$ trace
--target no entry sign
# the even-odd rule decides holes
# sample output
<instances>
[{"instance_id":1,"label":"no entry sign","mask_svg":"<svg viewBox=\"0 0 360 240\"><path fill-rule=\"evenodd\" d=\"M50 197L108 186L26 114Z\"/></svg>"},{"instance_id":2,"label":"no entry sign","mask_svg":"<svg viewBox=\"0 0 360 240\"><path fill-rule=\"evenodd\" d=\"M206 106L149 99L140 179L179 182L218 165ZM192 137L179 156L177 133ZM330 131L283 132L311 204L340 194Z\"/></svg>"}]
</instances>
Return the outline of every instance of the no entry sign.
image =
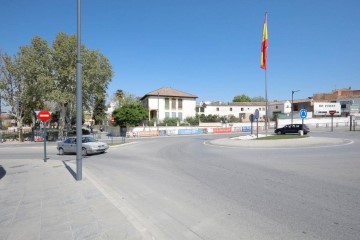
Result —
<instances>
[{"instance_id":1,"label":"no entry sign","mask_svg":"<svg viewBox=\"0 0 360 240\"><path fill-rule=\"evenodd\" d=\"M51 113L49 111L43 110L41 111L37 114L38 118L42 121L48 121L51 117Z\"/></svg>"}]
</instances>

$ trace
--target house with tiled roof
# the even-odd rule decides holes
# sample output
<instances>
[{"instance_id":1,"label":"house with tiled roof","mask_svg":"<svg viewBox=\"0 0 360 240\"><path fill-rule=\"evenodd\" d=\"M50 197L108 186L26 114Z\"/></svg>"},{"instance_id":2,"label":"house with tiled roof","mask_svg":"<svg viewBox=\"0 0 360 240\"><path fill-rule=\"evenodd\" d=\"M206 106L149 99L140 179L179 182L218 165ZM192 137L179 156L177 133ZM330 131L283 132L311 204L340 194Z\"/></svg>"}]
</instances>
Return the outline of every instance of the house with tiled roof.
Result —
<instances>
[{"instance_id":1,"label":"house with tiled roof","mask_svg":"<svg viewBox=\"0 0 360 240\"><path fill-rule=\"evenodd\" d=\"M153 91L146 94L140 99L143 105L148 109L149 113L149 120L154 120L158 119L160 122L166 118L179 118L181 121L188 117L194 117L196 114L196 99L198 98L196 95L190 94L173 88L165 87Z\"/></svg>"}]
</instances>

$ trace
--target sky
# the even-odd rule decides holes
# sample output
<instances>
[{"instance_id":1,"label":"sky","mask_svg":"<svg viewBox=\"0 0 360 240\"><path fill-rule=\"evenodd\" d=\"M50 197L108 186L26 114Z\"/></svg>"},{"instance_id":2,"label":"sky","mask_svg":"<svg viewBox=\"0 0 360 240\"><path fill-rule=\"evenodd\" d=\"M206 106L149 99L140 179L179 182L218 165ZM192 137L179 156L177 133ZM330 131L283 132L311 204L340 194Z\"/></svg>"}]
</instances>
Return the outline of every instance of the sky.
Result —
<instances>
[{"instance_id":1,"label":"sky","mask_svg":"<svg viewBox=\"0 0 360 240\"><path fill-rule=\"evenodd\" d=\"M238 95L244 94L252 97L265 96L266 91L269 100L291 100L293 90L301 90L293 94L295 99L304 99L316 93L330 92L335 89L343 88L360 89L360 67L358 62L360 53L360 33L359 0L188 0L81 0L81 41L88 49L97 49L109 59L113 67L114 75L107 91L109 98L119 89L140 97L154 90L164 87L169 87L198 96L198 101L221 101L228 102ZM77 34L77 0L1 0L0 47L2 51L12 55L18 52L20 46L29 45L33 36L40 36L51 45L58 33ZM269 41L266 77L264 70L260 68L260 55L264 16L268 12L267 24ZM267 91L264 90L267 81Z\"/></svg>"}]
</instances>

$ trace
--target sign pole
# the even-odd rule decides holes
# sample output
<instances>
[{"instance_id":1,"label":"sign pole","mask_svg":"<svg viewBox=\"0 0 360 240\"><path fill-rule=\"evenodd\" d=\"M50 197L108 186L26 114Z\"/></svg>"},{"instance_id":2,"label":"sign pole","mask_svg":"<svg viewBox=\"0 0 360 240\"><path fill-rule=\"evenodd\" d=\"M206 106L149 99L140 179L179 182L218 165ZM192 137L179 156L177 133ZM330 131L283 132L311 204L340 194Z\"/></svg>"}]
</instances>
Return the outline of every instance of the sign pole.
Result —
<instances>
[{"instance_id":1,"label":"sign pole","mask_svg":"<svg viewBox=\"0 0 360 240\"><path fill-rule=\"evenodd\" d=\"M44 143L44 162L47 162L46 149L46 139L47 135L46 130L46 123L45 121L41 121L43 122L44 130L44 138L43 136L44 140L43 139Z\"/></svg>"},{"instance_id":2,"label":"sign pole","mask_svg":"<svg viewBox=\"0 0 360 240\"><path fill-rule=\"evenodd\" d=\"M43 140L44 142L44 162L47 162L46 149L46 139L47 135L46 130L46 123L51 117L51 112L49 112L45 110L40 110L42 111L36 111L38 119L42 121L44 130Z\"/></svg>"}]
</instances>

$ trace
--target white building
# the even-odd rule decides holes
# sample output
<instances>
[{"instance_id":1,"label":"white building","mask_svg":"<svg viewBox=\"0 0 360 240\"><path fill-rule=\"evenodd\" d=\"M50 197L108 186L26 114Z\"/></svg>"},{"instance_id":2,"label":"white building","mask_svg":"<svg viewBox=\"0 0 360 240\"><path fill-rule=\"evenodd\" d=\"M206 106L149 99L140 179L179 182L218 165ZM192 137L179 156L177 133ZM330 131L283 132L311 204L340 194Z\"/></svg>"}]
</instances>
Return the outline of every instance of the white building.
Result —
<instances>
[{"instance_id":1,"label":"white building","mask_svg":"<svg viewBox=\"0 0 360 240\"><path fill-rule=\"evenodd\" d=\"M266 111L266 102L205 102L202 106L204 109L203 115L215 115L228 117L234 116L240 119L241 122L248 122L250 115L255 113L255 110L259 110L259 119L260 121L265 119Z\"/></svg>"},{"instance_id":2,"label":"white building","mask_svg":"<svg viewBox=\"0 0 360 240\"><path fill-rule=\"evenodd\" d=\"M181 121L188 117L194 117L196 114L196 102L197 96L187 93L171 88L161 88L146 94L140 99L149 112L149 120L153 119L157 119L160 121L164 120L166 117L173 118L179 118Z\"/></svg>"},{"instance_id":3,"label":"white building","mask_svg":"<svg viewBox=\"0 0 360 240\"><path fill-rule=\"evenodd\" d=\"M274 118L276 114L290 114L291 112L291 102L289 101L272 101L274 102L269 102L268 106L269 114L270 112L269 116L270 118Z\"/></svg>"}]
</instances>

